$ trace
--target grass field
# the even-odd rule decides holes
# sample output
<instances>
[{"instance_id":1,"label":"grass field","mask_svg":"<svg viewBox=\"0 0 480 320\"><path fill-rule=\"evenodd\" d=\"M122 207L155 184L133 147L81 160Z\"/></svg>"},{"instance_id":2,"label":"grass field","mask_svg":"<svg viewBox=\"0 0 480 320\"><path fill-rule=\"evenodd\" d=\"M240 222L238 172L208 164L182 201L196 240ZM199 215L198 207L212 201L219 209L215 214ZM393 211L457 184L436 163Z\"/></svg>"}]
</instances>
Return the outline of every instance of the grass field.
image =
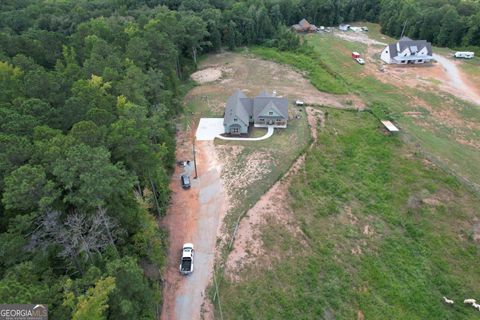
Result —
<instances>
[{"instance_id":1,"label":"grass field","mask_svg":"<svg viewBox=\"0 0 480 320\"><path fill-rule=\"evenodd\" d=\"M418 156L415 149L404 143L398 137L385 135L378 127L378 120L369 113L329 110L325 129L319 132L319 145L307 153L305 173L297 176L290 187L291 203L297 223L303 232L305 241L300 243L278 220L264 227L262 239L267 251L275 251L267 266L259 259L258 263L238 272L243 281L237 282L221 281L220 293L224 319L478 319L478 311L461 303L466 297L477 297L480 287L480 278L478 242L474 242L476 213L480 201L452 177ZM453 306L445 305L441 300L444 295L457 301Z\"/></svg>"},{"instance_id":2,"label":"grass field","mask_svg":"<svg viewBox=\"0 0 480 320\"><path fill-rule=\"evenodd\" d=\"M362 72L362 67L352 63L349 53L353 50L361 51L365 49L362 44L345 41L328 35L322 37L316 35L309 37L309 41L321 57L322 61L345 82L349 90L361 96L372 109L381 110L385 117L396 121L415 143L419 143L422 150L446 170L462 178L480 193L480 149L475 144L479 141L480 135L480 112L478 107L447 94L435 90L433 85L429 90L395 86L382 82L372 75L366 72ZM422 112L422 117L412 118L402 113L409 111L417 111ZM415 102L422 101L423 105ZM472 60L471 65L477 62ZM476 70L472 67L468 70Z\"/></svg>"},{"instance_id":3,"label":"grass field","mask_svg":"<svg viewBox=\"0 0 480 320\"><path fill-rule=\"evenodd\" d=\"M479 129L480 109L457 98L434 89L438 83L432 78L432 85L425 88L397 86L380 81L375 74L352 62L350 51L368 52L365 44L345 41L328 35L309 35L306 40L314 47L314 54L304 53L300 61L312 60L306 65L296 62L295 55L278 52L270 48L255 48L251 51L258 56L294 66L306 73L312 83L312 74L329 75L329 85L318 89L327 91L330 85L358 95L366 102L370 112L352 112L323 108L328 115L325 126L318 134L318 145L307 152L305 167L293 180L288 201L303 236L299 238L285 222L272 219L261 227L261 241L266 255L236 271L237 281L221 277L220 294L224 319L478 319L478 311L463 304L463 299L477 297L480 289L479 249L480 237L480 223L477 215L480 199L473 189L479 191L480 173ZM380 128L378 118L394 120L403 130L398 136L387 136ZM384 42L392 42L390 38L381 35L377 25L367 24L371 38ZM475 59L461 66L475 76L479 70ZM442 295L455 300L454 306L443 304ZM406 111L418 112L416 117L404 115ZM439 53L449 54L448 48Z\"/></svg>"}]
</instances>

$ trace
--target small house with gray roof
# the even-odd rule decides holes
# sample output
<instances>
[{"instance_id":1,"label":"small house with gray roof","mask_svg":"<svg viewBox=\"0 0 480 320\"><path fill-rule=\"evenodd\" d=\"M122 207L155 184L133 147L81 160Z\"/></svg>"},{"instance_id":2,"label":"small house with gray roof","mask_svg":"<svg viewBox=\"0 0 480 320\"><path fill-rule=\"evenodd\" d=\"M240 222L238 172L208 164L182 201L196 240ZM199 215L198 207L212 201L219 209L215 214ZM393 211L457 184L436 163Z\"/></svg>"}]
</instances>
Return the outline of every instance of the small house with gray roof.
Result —
<instances>
[{"instance_id":1,"label":"small house with gray roof","mask_svg":"<svg viewBox=\"0 0 480 320\"><path fill-rule=\"evenodd\" d=\"M286 128L288 119L288 101L286 98L278 97L263 90L258 96L249 99L242 91L238 90L227 99L225 110L223 126L224 124L225 133L235 135L247 134L249 126L253 124L256 127L265 127L272 126L276 128Z\"/></svg>"},{"instance_id":2,"label":"small house with gray roof","mask_svg":"<svg viewBox=\"0 0 480 320\"><path fill-rule=\"evenodd\" d=\"M385 62L389 64L422 64L426 63L431 62L433 58L432 53L432 48L431 44L425 40L413 40L407 37L403 37L395 44L387 45L381 54L381 59Z\"/></svg>"}]
</instances>

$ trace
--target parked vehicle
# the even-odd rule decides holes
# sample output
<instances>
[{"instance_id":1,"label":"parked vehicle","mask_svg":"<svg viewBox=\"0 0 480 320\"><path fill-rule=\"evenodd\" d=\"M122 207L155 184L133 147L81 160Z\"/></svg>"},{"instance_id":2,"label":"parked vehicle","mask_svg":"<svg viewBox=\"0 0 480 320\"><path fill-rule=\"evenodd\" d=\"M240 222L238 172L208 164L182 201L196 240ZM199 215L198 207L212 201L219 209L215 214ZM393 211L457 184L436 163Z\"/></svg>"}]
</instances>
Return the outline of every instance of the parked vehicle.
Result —
<instances>
[{"instance_id":1,"label":"parked vehicle","mask_svg":"<svg viewBox=\"0 0 480 320\"><path fill-rule=\"evenodd\" d=\"M356 52L352 52L352 58L355 59L360 58L360 53Z\"/></svg>"},{"instance_id":2,"label":"parked vehicle","mask_svg":"<svg viewBox=\"0 0 480 320\"><path fill-rule=\"evenodd\" d=\"M180 272L184 275L187 275L193 272L194 247L192 243L186 243L183 245L181 262L179 268Z\"/></svg>"},{"instance_id":3,"label":"parked vehicle","mask_svg":"<svg viewBox=\"0 0 480 320\"><path fill-rule=\"evenodd\" d=\"M355 59L359 64L364 65L365 63L364 59L360 58L357 58Z\"/></svg>"},{"instance_id":4,"label":"parked vehicle","mask_svg":"<svg viewBox=\"0 0 480 320\"><path fill-rule=\"evenodd\" d=\"M474 52L463 52L459 51L454 54L454 57L458 58L462 58L471 59L474 57Z\"/></svg>"},{"instance_id":5,"label":"parked vehicle","mask_svg":"<svg viewBox=\"0 0 480 320\"><path fill-rule=\"evenodd\" d=\"M182 187L185 189L187 189L191 187L190 179L188 175L182 175L181 178Z\"/></svg>"},{"instance_id":6,"label":"parked vehicle","mask_svg":"<svg viewBox=\"0 0 480 320\"><path fill-rule=\"evenodd\" d=\"M304 101L300 100L296 100L295 102L296 106L303 106L304 105Z\"/></svg>"}]
</instances>

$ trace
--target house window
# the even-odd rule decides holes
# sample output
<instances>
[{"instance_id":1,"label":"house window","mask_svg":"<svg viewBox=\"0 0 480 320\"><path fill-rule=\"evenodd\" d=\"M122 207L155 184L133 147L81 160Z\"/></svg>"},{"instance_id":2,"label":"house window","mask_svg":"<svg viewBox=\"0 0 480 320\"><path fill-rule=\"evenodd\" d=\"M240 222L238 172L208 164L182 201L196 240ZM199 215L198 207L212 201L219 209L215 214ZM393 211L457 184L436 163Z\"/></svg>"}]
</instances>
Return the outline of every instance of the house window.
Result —
<instances>
[{"instance_id":1,"label":"house window","mask_svg":"<svg viewBox=\"0 0 480 320\"><path fill-rule=\"evenodd\" d=\"M402 60L401 63L405 63L405 60Z\"/></svg>"},{"instance_id":2,"label":"house window","mask_svg":"<svg viewBox=\"0 0 480 320\"><path fill-rule=\"evenodd\" d=\"M422 60L418 60L418 63L422 63L424 61Z\"/></svg>"},{"instance_id":3,"label":"house window","mask_svg":"<svg viewBox=\"0 0 480 320\"><path fill-rule=\"evenodd\" d=\"M238 128L234 128L233 131L233 133L238 133L239 131L239 129Z\"/></svg>"},{"instance_id":4,"label":"house window","mask_svg":"<svg viewBox=\"0 0 480 320\"><path fill-rule=\"evenodd\" d=\"M234 118L234 122L237 122L237 118Z\"/></svg>"},{"instance_id":5,"label":"house window","mask_svg":"<svg viewBox=\"0 0 480 320\"><path fill-rule=\"evenodd\" d=\"M261 122L265 121L265 119L263 118L259 118L260 123Z\"/></svg>"},{"instance_id":6,"label":"house window","mask_svg":"<svg viewBox=\"0 0 480 320\"><path fill-rule=\"evenodd\" d=\"M273 112L270 111L269 114L270 116L273 115Z\"/></svg>"}]
</instances>

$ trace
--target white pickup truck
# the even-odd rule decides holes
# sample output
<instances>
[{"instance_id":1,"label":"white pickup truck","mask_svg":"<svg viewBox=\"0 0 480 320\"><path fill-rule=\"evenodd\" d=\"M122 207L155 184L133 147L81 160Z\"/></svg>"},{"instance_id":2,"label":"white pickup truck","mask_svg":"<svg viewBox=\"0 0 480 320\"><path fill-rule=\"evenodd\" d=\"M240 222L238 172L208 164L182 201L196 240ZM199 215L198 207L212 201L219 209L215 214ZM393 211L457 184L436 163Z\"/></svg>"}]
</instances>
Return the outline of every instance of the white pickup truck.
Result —
<instances>
[{"instance_id":1,"label":"white pickup truck","mask_svg":"<svg viewBox=\"0 0 480 320\"><path fill-rule=\"evenodd\" d=\"M181 262L179 267L180 271L183 275L187 275L193 272L193 264L194 252L194 248L193 244L189 243L185 243L183 246Z\"/></svg>"}]
</instances>

